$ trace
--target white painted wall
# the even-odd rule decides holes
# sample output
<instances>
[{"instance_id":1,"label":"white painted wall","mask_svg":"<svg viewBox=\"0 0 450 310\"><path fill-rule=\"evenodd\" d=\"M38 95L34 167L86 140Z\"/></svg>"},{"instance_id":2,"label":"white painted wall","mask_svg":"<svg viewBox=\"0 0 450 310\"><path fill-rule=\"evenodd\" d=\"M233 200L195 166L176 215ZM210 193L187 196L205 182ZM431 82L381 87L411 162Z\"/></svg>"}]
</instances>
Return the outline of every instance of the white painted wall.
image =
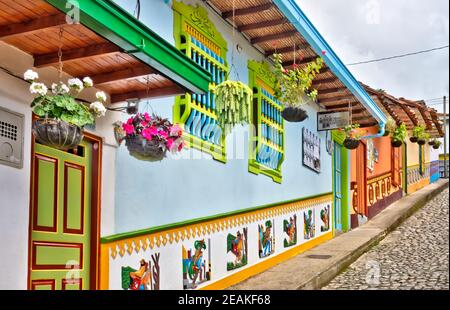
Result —
<instances>
[{"instance_id":1,"label":"white painted wall","mask_svg":"<svg viewBox=\"0 0 450 310\"><path fill-rule=\"evenodd\" d=\"M32 117L30 105L32 97L29 93L29 84L0 70L0 106L25 115L25 129L23 159L23 169L12 168L4 165L0 165L0 242L4 247L0 256L0 273L2 277L0 281L0 289L27 289L28 244L30 188L31 138L31 123ZM116 144L111 126L118 115L110 113L104 118L98 121L96 129L93 133L104 138L102 188L102 198L101 236L108 235L114 232L114 208L115 204L114 197L115 171L114 167L116 148ZM27 69L32 68L33 60L31 56L7 44L0 42L0 67L5 69L20 77ZM52 68L38 70L42 81L48 85L57 80L57 71ZM83 95L83 99L92 100L96 90L89 90Z\"/></svg>"}]
</instances>

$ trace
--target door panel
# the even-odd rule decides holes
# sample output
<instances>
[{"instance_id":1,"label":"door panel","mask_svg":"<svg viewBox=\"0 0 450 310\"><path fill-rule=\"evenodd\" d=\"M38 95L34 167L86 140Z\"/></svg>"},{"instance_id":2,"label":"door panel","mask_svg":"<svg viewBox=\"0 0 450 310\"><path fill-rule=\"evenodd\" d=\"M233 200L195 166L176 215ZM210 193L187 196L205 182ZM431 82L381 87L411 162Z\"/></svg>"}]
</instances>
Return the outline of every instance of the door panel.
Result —
<instances>
[{"instance_id":1,"label":"door panel","mask_svg":"<svg viewBox=\"0 0 450 310\"><path fill-rule=\"evenodd\" d=\"M401 187L401 175L402 155L402 148L392 148L392 182L395 187Z\"/></svg>"},{"instance_id":2,"label":"door panel","mask_svg":"<svg viewBox=\"0 0 450 310\"><path fill-rule=\"evenodd\" d=\"M44 146L36 143L34 149L34 180L32 184L32 227L30 245L30 289L54 289L58 290L71 289L89 289L90 271L91 187L92 145L87 142L82 142L77 155Z\"/></svg>"},{"instance_id":3,"label":"door panel","mask_svg":"<svg viewBox=\"0 0 450 310\"><path fill-rule=\"evenodd\" d=\"M365 144L362 142L356 151L357 152L356 165L356 175L357 197L357 210L359 215L363 215L368 217L368 213L367 190L367 149Z\"/></svg>"}]
</instances>

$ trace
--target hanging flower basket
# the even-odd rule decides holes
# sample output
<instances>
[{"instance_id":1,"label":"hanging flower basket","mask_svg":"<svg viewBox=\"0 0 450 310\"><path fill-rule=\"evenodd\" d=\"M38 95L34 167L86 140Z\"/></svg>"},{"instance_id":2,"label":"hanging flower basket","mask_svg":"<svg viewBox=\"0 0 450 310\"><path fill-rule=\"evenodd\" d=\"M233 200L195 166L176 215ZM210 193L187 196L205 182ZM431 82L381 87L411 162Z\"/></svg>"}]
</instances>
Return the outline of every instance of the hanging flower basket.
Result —
<instances>
[{"instance_id":1,"label":"hanging flower basket","mask_svg":"<svg viewBox=\"0 0 450 310\"><path fill-rule=\"evenodd\" d=\"M418 142L418 138L416 137L410 137L410 142L413 143L417 143Z\"/></svg>"},{"instance_id":2,"label":"hanging flower basket","mask_svg":"<svg viewBox=\"0 0 450 310\"><path fill-rule=\"evenodd\" d=\"M216 109L218 117L218 122L220 126L224 131L225 135L228 135L236 125L245 125L250 123L250 109L253 99L253 91L246 85L239 81L225 81L217 86L214 90L216 97Z\"/></svg>"},{"instance_id":3,"label":"hanging flower basket","mask_svg":"<svg viewBox=\"0 0 450 310\"><path fill-rule=\"evenodd\" d=\"M125 138L127 148L131 156L139 160L152 162L156 162L161 161L166 157L167 149L161 147L157 141L149 141L141 136L130 136Z\"/></svg>"},{"instance_id":4,"label":"hanging flower basket","mask_svg":"<svg viewBox=\"0 0 450 310\"><path fill-rule=\"evenodd\" d=\"M358 132L358 128L360 128L360 124L352 124L354 125L349 125L340 130L345 133L346 138L343 143L344 147L350 150L353 150L358 148L359 147L361 138L361 134Z\"/></svg>"},{"instance_id":5,"label":"hanging flower basket","mask_svg":"<svg viewBox=\"0 0 450 310\"><path fill-rule=\"evenodd\" d=\"M120 123L116 125L116 133L120 144L124 139L126 142L126 146L131 156L139 160L151 162L158 162L163 160L166 156L168 151L175 153L180 152L185 146L182 136L184 131L177 125L173 125L167 120L155 115L151 116L147 113L140 113L130 118L126 123Z\"/></svg>"},{"instance_id":6,"label":"hanging flower basket","mask_svg":"<svg viewBox=\"0 0 450 310\"><path fill-rule=\"evenodd\" d=\"M434 140L430 142L430 144L433 148L433 149L437 150L440 149L440 148L442 144L442 142L436 139L434 139Z\"/></svg>"},{"instance_id":7,"label":"hanging flower basket","mask_svg":"<svg viewBox=\"0 0 450 310\"><path fill-rule=\"evenodd\" d=\"M33 133L35 137L38 142L47 146L55 148L61 150L67 150L76 148L81 142L83 138L82 130L78 126L56 119L51 119L41 118L34 121L32 127Z\"/></svg>"},{"instance_id":8,"label":"hanging flower basket","mask_svg":"<svg viewBox=\"0 0 450 310\"><path fill-rule=\"evenodd\" d=\"M302 122L308 118L308 115L306 111L298 107L287 107L282 111L282 116L286 121L291 122Z\"/></svg>"},{"instance_id":9,"label":"hanging flower basket","mask_svg":"<svg viewBox=\"0 0 450 310\"><path fill-rule=\"evenodd\" d=\"M382 136L386 137L390 136L391 133L390 130L385 130L385 134Z\"/></svg>"},{"instance_id":10,"label":"hanging flower basket","mask_svg":"<svg viewBox=\"0 0 450 310\"><path fill-rule=\"evenodd\" d=\"M51 86L51 93L45 84L37 82L38 74L32 70L28 70L24 75L24 79L31 83L30 91L35 97L31 105L33 113L40 118L35 120L32 127L34 136L38 142L47 146L61 150L67 150L75 148L83 139L82 131L85 125L93 125L96 117L104 116L106 112L104 105L107 99L106 94L102 92L98 92L96 96L98 100L88 105L83 102L79 102L76 98L82 90L93 86L93 82L88 76L82 80L76 79L70 79L66 86L63 82L55 83Z\"/></svg>"},{"instance_id":11,"label":"hanging flower basket","mask_svg":"<svg viewBox=\"0 0 450 310\"><path fill-rule=\"evenodd\" d=\"M283 63L282 55L278 54L273 55L275 63L274 75L276 79L274 91L275 91L275 98L284 104L286 108L282 111L282 117L289 122L302 122L308 118L307 112L299 107L311 101L316 101L318 95L318 91L312 88L313 81L324 65L323 59L319 57L315 61L311 62L306 66L302 67L295 65L293 69L291 70L284 68Z\"/></svg>"},{"instance_id":12,"label":"hanging flower basket","mask_svg":"<svg viewBox=\"0 0 450 310\"><path fill-rule=\"evenodd\" d=\"M404 142L400 140L393 139L391 142L392 147L397 148L401 147L402 146Z\"/></svg>"},{"instance_id":13,"label":"hanging flower basket","mask_svg":"<svg viewBox=\"0 0 450 310\"><path fill-rule=\"evenodd\" d=\"M344 141L344 147L345 147L350 150L353 150L358 148L360 144L360 140L358 139L346 138Z\"/></svg>"}]
</instances>

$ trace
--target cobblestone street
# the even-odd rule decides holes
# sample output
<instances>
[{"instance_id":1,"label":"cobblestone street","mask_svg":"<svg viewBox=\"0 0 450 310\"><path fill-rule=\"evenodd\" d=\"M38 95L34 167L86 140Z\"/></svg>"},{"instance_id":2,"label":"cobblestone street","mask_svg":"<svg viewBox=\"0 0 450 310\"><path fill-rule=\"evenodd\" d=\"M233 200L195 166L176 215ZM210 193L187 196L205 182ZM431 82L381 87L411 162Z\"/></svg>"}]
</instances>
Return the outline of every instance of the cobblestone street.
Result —
<instances>
[{"instance_id":1,"label":"cobblestone street","mask_svg":"<svg viewBox=\"0 0 450 310\"><path fill-rule=\"evenodd\" d=\"M400 290L417 289L438 290L449 289L449 189L446 190L411 217L375 247L362 256L345 271L338 276L327 286L322 289L330 290L367 290L388 289Z\"/></svg>"}]
</instances>

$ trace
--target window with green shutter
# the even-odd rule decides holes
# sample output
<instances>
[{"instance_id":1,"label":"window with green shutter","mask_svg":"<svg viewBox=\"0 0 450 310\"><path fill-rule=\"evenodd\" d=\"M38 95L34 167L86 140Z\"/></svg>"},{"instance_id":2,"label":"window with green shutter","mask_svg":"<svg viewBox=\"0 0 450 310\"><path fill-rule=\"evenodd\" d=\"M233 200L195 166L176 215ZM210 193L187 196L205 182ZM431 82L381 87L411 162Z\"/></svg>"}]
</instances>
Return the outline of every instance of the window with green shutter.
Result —
<instances>
[{"instance_id":1,"label":"window with green shutter","mask_svg":"<svg viewBox=\"0 0 450 310\"><path fill-rule=\"evenodd\" d=\"M211 73L212 77L211 89L227 79L229 68L226 60L227 50L227 42L209 19L206 9L200 6L191 6L180 2L174 1L173 5L175 21L175 38L176 46L196 63ZM174 108L174 122L184 126L185 132L185 139L189 146L212 155L215 160L226 162L226 153L225 136L217 121L215 96L211 91L205 95L193 94L186 94L177 98Z\"/></svg>"},{"instance_id":2,"label":"window with green shutter","mask_svg":"<svg viewBox=\"0 0 450 310\"><path fill-rule=\"evenodd\" d=\"M252 89L254 94L253 105L251 111L251 117L254 129L250 131L249 172L256 174L262 174L271 177L274 182L282 183L282 164L284 160L285 151L284 153L285 138L284 121L281 114L284 108L281 102L274 98L274 88L276 80L267 62L260 62L250 61L248 66L249 70L249 84Z\"/></svg>"}]
</instances>

